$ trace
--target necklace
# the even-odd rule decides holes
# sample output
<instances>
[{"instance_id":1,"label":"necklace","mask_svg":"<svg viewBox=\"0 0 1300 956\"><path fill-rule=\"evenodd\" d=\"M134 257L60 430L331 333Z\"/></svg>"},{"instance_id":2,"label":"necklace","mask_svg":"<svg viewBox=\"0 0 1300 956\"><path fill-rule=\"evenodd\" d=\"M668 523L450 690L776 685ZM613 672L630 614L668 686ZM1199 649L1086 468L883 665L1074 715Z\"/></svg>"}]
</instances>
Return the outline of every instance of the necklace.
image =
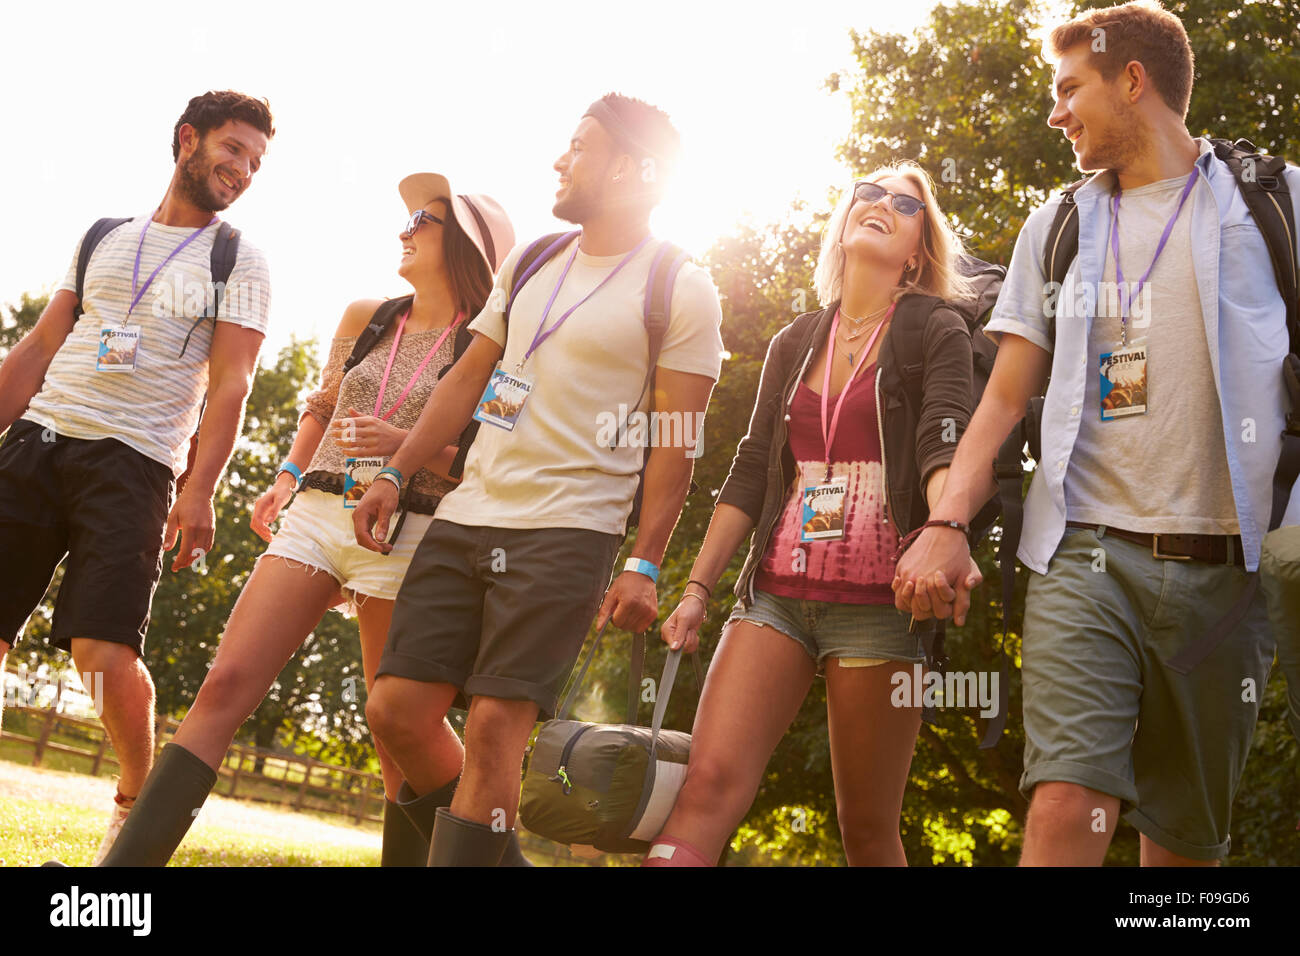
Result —
<instances>
[{"instance_id":1,"label":"necklace","mask_svg":"<svg viewBox=\"0 0 1300 956\"><path fill-rule=\"evenodd\" d=\"M885 306L861 318L856 318L845 313L841 310L841 315L849 325L851 325L855 330L859 330L864 326L866 322L879 317L888 311L892 303L887 303ZM860 333L855 331L855 336Z\"/></svg>"}]
</instances>

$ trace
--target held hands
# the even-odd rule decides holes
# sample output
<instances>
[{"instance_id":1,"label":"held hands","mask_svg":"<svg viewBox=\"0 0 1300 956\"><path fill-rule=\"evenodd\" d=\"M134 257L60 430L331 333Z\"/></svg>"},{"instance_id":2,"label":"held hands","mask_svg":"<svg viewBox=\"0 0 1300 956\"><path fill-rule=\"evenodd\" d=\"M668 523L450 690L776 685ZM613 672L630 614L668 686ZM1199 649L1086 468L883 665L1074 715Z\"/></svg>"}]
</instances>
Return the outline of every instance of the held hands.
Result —
<instances>
[{"instance_id":1,"label":"held hands","mask_svg":"<svg viewBox=\"0 0 1300 956\"><path fill-rule=\"evenodd\" d=\"M923 531L899 561L892 587L895 593L895 606L901 611L911 613L916 620L952 617L958 626L964 625L970 605L970 591L984 580L976 563L971 556L965 535L955 529L932 527ZM956 582L955 588L948 582Z\"/></svg>"},{"instance_id":2,"label":"held hands","mask_svg":"<svg viewBox=\"0 0 1300 956\"><path fill-rule=\"evenodd\" d=\"M250 520L250 527L266 542L272 542L272 533L270 527L293 495L296 482L292 474L285 472L279 472L272 486L254 503Z\"/></svg>"},{"instance_id":3,"label":"held hands","mask_svg":"<svg viewBox=\"0 0 1300 956\"><path fill-rule=\"evenodd\" d=\"M641 633L651 626L658 616L658 604L655 583L647 576L635 571L623 571L614 581L606 593L597 616L596 625L599 630L611 617L615 626L633 633Z\"/></svg>"},{"instance_id":4,"label":"held hands","mask_svg":"<svg viewBox=\"0 0 1300 956\"><path fill-rule=\"evenodd\" d=\"M334 420L329 424L328 434L347 455L354 457L388 457L396 453L408 432L374 416L366 416L349 407L348 412L351 418Z\"/></svg>"},{"instance_id":5,"label":"held hands","mask_svg":"<svg viewBox=\"0 0 1300 956\"><path fill-rule=\"evenodd\" d=\"M212 549L214 538L215 515L211 497L206 497L191 483L187 483L168 514L164 530L163 551L170 551L177 543L178 531L180 535L180 548L170 570L177 571L187 567L197 561L204 567L203 558Z\"/></svg>"},{"instance_id":6,"label":"held hands","mask_svg":"<svg viewBox=\"0 0 1300 956\"><path fill-rule=\"evenodd\" d=\"M393 546L386 542L391 518L398 504L399 492L392 482L382 478L373 482L353 511L354 532L357 543L366 549L384 554L391 553Z\"/></svg>"},{"instance_id":7,"label":"held hands","mask_svg":"<svg viewBox=\"0 0 1300 956\"><path fill-rule=\"evenodd\" d=\"M661 628L661 639L673 650L681 649L684 654L694 653L697 649L699 641L699 629L705 618L706 608L704 601L697 595L688 592Z\"/></svg>"}]
</instances>

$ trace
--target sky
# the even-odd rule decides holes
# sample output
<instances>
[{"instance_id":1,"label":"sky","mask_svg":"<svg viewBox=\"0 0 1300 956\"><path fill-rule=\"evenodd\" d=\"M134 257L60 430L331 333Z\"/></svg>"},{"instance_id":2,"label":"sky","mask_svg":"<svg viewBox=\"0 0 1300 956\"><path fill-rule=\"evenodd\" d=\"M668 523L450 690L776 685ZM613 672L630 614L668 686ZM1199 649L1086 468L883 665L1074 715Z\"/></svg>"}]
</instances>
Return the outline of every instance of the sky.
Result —
<instances>
[{"instance_id":1,"label":"sky","mask_svg":"<svg viewBox=\"0 0 1300 956\"><path fill-rule=\"evenodd\" d=\"M814 0L794 5L763 0L539 3L510 0L473 6L438 2L296 3L265 1L231 8L157 2L5 4L0 21L7 48L0 60L0 121L6 134L0 163L0 303L15 303L23 292L49 291L62 280L81 234L98 217L137 215L157 207L172 173L171 130L189 98L208 89L231 88L269 99L278 131L249 189L222 215L268 256L272 279L271 323L264 360L295 336L320 338L322 354L348 302L410 291L396 272L406 211L397 193L397 181L413 171L447 174L454 192L488 192L506 207L520 241L563 227L549 215L558 179L553 167L588 104L610 90L645 99L668 111L682 134L685 153L672 193L651 220L654 232L698 254L744 220L777 221L796 197L820 206L848 177L833 152L850 127L846 96L825 91L825 78L852 65L849 30L908 32L924 19L934 0Z\"/></svg>"}]
</instances>

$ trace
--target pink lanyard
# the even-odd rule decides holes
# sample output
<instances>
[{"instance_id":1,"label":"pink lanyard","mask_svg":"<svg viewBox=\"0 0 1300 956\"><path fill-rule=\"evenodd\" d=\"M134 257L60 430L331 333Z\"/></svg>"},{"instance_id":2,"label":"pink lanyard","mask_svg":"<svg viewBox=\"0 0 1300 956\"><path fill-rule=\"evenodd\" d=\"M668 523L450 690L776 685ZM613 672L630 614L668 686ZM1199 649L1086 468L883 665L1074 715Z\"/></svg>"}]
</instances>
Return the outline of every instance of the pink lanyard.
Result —
<instances>
[{"instance_id":1,"label":"pink lanyard","mask_svg":"<svg viewBox=\"0 0 1300 956\"><path fill-rule=\"evenodd\" d=\"M441 347L449 334L455 329L464 316L464 313L458 313L452 323L443 332L409 380L404 390L391 408L381 416L380 412L386 388L399 346L405 324L409 316L409 308L400 318L383 376L381 380L373 414L385 421L393 414L402 403L433 357Z\"/></svg>"},{"instance_id":2,"label":"pink lanyard","mask_svg":"<svg viewBox=\"0 0 1300 956\"><path fill-rule=\"evenodd\" d=\"M840 413L855 379L870 353L875 342L894 311L892 304L889 310L871 335L838 398L828 428L827 424L828 396L831 379L831 367L834 356L835 337L839 320L839 310L837 309L831 325L821 402L821 421L826 457L826 482L831 480L831 451Z\"/></svg>"}]
</instances>

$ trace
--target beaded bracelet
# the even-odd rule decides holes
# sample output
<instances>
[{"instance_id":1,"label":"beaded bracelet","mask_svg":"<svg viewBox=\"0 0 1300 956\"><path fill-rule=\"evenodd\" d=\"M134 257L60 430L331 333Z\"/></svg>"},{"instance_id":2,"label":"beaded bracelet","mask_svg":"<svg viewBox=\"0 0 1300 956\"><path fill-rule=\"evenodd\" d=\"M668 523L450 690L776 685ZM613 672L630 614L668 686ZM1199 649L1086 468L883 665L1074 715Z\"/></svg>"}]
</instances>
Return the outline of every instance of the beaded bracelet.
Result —
<instances>
[{"instance_id":1,"label":"beaded bracelet","mask_svg":"<svg viewBox=\"0 0 1300 956\"><path fill-rule=\"evenodd\" d=\"M961 522L941 519L932 519L925 522L920 526L909 533L902 539L893 557L894 562L897 563L907 549L925 529L933 527L947 527L961 531L964 535L969 536L969 526Z\"/></svg>"}]
</instances>

